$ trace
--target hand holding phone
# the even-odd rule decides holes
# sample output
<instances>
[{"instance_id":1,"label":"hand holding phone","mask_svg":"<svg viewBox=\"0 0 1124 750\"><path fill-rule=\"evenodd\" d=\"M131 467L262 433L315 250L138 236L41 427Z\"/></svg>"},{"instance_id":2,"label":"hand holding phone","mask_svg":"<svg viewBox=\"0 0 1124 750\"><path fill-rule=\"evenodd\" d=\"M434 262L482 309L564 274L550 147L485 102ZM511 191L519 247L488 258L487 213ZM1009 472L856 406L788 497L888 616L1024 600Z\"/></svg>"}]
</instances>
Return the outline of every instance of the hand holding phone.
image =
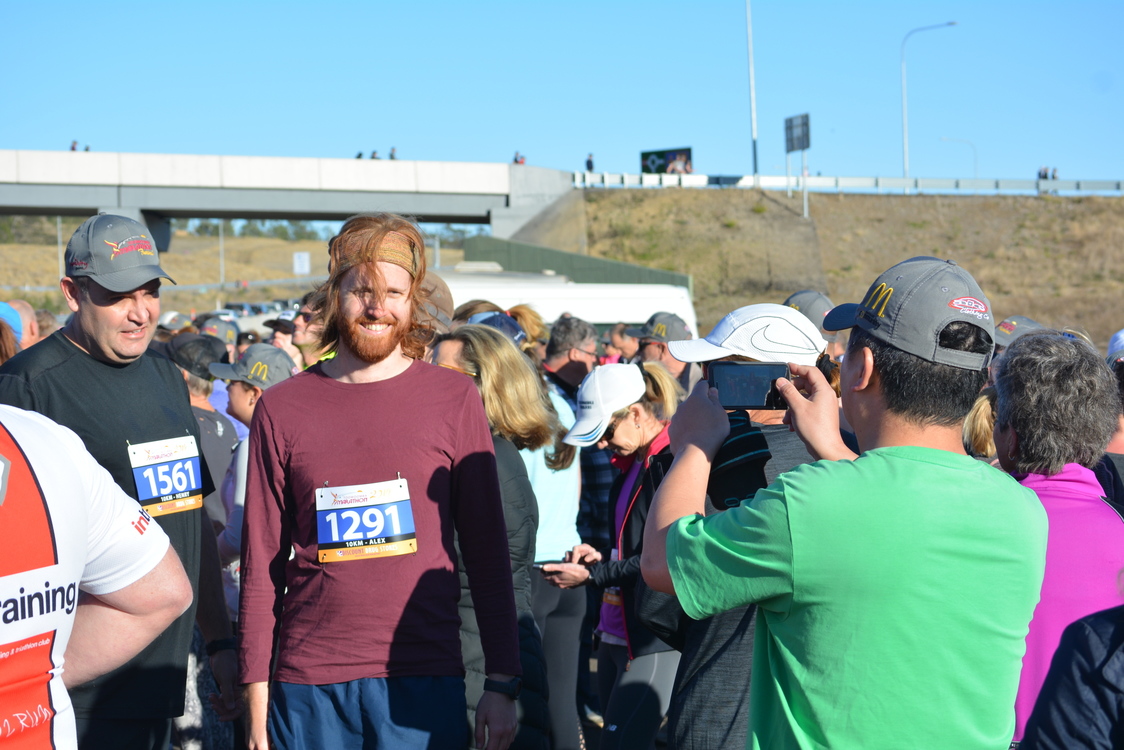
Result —
<instances>
[{"instance_id":1,"label":"hand holding phone","mask_svg":"<svg viewBox=\"0 0 1124 750\"><path fill-rule=\"evenodd\" d=\"M720 403L726 410L784 410L787 404L776 388L777 378L789 378L789 369L786 363L770 363L719 361L707 364L709 387L717 389Z\"/></svg>"}]
</instances>

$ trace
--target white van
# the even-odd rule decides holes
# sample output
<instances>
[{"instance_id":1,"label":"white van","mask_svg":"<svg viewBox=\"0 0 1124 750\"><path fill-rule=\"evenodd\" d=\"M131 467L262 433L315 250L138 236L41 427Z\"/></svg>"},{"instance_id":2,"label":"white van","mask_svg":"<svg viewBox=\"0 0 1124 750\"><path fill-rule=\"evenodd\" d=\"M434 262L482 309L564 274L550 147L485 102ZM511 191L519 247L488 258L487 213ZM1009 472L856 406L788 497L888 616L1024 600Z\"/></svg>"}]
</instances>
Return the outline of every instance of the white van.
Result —
<instances>
[{"instance_id":1,"label":"white van","mask_svg":"<svg viewBox=\"0 0 1124 750\"><path fill-rule=\"evenodd\" d=\"M574 283L565 277L546 274L505 272L495 263L479 264L463 263L454 268L438 268L427 271L441 277L451 289L454 307L475 299L488 300L505 309L524 303L533 307L549 325L565 312L591 323L602 330L618 323L641 325L655 312L665 311L674 313L683 319L694 336L698 337L697 319L688 288L664 284L618 284Z\"/></svg>"}]
</instances>

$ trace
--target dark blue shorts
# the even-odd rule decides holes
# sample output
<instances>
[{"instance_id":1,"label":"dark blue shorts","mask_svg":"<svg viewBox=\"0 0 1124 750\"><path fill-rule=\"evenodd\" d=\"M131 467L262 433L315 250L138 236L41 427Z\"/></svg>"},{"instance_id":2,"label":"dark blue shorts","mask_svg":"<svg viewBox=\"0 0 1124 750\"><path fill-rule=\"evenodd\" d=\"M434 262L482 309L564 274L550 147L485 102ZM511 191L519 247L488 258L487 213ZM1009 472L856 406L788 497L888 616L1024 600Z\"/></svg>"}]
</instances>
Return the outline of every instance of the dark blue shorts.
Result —
<instances>
[{"instance_id":1,"label":"dark blue shorts","mask_svg":"<svg viewBox=\"0 0 1124 750\"><path fill-rule=\"evenodd\" d=\"M431 750L466 748L469 743L464 680L460 677L428 677L365 678L343 683L320 685L306 685L278 682L272 683L268 725L273 744L279 750L321 750L325 748Z\"/></svg>"}]
</instances>

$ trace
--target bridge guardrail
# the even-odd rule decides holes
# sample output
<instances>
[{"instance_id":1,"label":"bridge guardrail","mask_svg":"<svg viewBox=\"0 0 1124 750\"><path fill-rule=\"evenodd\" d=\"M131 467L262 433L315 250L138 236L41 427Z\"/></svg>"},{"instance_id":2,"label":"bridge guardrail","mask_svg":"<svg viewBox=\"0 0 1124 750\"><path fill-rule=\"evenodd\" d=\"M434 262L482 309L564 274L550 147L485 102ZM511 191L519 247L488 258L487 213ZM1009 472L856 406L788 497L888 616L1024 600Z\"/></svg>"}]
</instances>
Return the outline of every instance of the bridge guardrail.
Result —
<instances>
[{"instance_id":1,"label":"bridge guardrail","mask_svg":"<svg viewBox=\"0 0 1124 750\"><path fill-rule=\"evenodd\" d=\"M692 174L657 174L589 173L577 171L573 173L573 183L576 188L678 187L689 188L721 187L760 188L770 190L802 190L804 179L810 191L825 192L892 192L947 193L966 192L1043 194L1047 193L1082 194L1124 193L1124 180L1069 180L929 178L794 176L787 178L783 175L735 176Z\"/></svg>"}]
</instances>

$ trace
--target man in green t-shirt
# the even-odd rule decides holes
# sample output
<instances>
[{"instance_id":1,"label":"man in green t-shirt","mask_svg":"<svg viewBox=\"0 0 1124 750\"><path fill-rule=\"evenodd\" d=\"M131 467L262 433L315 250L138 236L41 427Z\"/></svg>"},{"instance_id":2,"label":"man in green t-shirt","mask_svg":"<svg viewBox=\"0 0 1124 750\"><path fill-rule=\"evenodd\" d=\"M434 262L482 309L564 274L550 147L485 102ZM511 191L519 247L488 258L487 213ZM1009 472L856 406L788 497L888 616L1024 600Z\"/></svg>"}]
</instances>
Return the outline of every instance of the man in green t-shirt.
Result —
<instances>
[{"instance_id":1,"label":"man in green t-shirt","mask_svg":"<svg viewBox=\"0 0 1124 750\"><path fill-rule=\"evenodd\" d=\"M1014 728L1014 702L1025 639L1043 578L1047 522L1039 501L1007 475L964 454L960 425L987 377L994 328L989 303L970 275L950 261L915 257L889 269L874 282L862 303L837 306L824 320L826 330L853 329L841 370L842 408L863 452L858 457L841 442L835 394L816 368L790 365L794 378L777 383L789 404L789 420L818 461L789 472L737 508L705 518L701 514L710 464L729 427L715 394L700 384L674 418L671 434L674 462L655 499L646 524L642 564L645 580L655 589L676 594L687 613L697 619L755 601L759 608L752 676L749 748L1006 748Z\"/></svg>"}]
</instances>

